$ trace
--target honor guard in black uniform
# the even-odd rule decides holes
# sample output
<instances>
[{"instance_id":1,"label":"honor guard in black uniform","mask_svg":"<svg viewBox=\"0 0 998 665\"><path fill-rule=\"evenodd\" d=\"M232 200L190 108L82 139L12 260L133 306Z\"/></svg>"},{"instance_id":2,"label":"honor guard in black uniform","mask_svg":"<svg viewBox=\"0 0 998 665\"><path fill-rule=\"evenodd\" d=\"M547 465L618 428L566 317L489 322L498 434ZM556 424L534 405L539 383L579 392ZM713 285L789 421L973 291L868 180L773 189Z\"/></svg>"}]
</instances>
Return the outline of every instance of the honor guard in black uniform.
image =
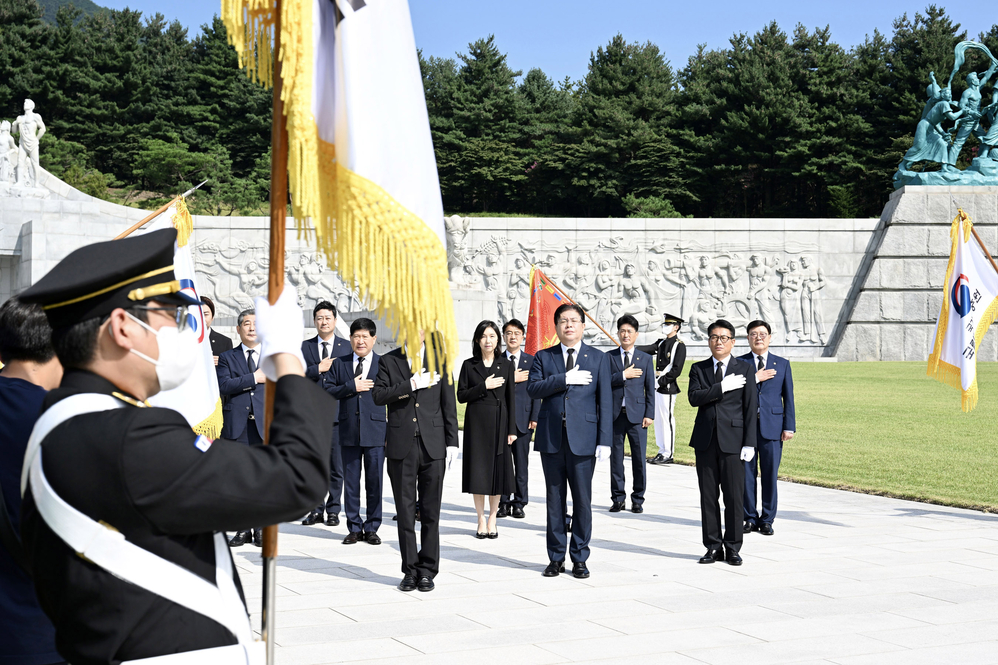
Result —
<instances>
[{"instance_id":1,"label":"honor guard in black uniform","mask_svg":"<svg viewBox=\"0 0 998 665\"><path fill-rule=\"evenodd\" d=\"M639 346L639 349L654 356L657 380L655 414L655 427L656 441L659 451L657 455L647 462L653 464L669 464L673 462L675 439L675 426L674 409L676 397L680 390L676 381L682 372L686 357L686 346L677 336L684 320L671 314L665 314L663 324L663 332L666 336L649 345Z\"/></svg>"},{"instance_id":2,"label":"honor guard in black uniform","mask_svg":"<svg viewBox=\"0 0 998 665\"><path fill-rule=\"evenodd\" d=\"M55 626L56 648L73 665L124 663L250 665L264 662L262 644L254 641L239 580L223 532L294 519L316 505L326 492L332 423L317 416L332 407L329 396L304 376L302 313L291 288L273 305L257 301L257 329L262 342L260 366L276 386L269 446L252 447L197 435L179 412L148 406L148 397L183 383L202 354L188 322L188 309L201 303L181 291L173 267L176 231L171 229L85 246L69 255L19 298L42 305L53 329L53 346L66 371L60 387L48 394L30 439L21 478L23 543L40 604Z\"/></svg>"}]
</instances>

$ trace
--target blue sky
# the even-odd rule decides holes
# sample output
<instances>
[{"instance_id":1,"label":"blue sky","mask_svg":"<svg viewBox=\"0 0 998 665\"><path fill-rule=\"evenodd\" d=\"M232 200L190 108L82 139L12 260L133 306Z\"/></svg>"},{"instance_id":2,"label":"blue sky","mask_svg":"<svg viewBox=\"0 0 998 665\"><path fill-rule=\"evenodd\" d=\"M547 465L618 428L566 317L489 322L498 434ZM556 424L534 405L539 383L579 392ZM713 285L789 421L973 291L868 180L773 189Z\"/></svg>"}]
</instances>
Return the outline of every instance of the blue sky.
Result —
<instances>
[{"instance_id":1,"label":"blue sky","mask_svg":"<svg viewBox=\"0 0 998 665\"><path fill-rule=\"evenodd\" d=\"M568 76L577 80L586 74L590 53L619 32L629 41L653 41L677 69L683 67L700 42L711 48L724 47L735 32L754 33L774 19L788 34L798 22L811 29L829 24L834 40L847 48L859 43L876 28L890 36L894 18L906 13L924 12L928 1L870 0L752 0L737 2L730 0L672 2L668 0L409 0L417 44L427 56L453 57L456 51L465 52L469 42L492 33L514 69L528 70L538 66L556 81ZM194 34L220 10L218 0L98 0L98 4L116 8L130 7L148 14L158 12L181 21ZM950 16L974 37L998 22L994 2L963 0L958 2L941 2Z\"/></svg>"}]
</instances>

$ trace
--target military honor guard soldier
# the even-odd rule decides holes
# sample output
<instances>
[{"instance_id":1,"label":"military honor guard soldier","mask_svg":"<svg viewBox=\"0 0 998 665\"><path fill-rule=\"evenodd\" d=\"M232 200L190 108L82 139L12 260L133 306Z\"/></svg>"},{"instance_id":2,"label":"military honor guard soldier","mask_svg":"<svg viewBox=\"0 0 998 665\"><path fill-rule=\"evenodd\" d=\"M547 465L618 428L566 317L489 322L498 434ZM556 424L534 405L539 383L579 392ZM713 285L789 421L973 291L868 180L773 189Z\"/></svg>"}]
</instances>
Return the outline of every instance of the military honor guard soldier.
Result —
<instances>
[{"instance_id":1,"label":"military honor guard soldier","mask_svg":"<svg viewBox=\"0 0 998 665\"><path fill-rule=\"evenodd\" d=\"M19 298L43 306L53 330L52 343L66 372L59 387L46 396L24 460L22 522L24 546L40 604L54 624L57 650L67 660L78 665L124 663L153 658L159 664L202 662L255 665L264 661L263 645L254 641L237 573L222 532L291 520L319 502L328 474L331 423L314 415L329 411L331 398L305 377L300 345L304 330L294 291L287 288L274 306L258 299L256 325L261 339L259 366L276 383L270 446L251 446L197 435L182 415L169 409L148 407L146 398L184 383L197 359L197 341L188 325L188 308L201 303L182 292L173 269L175 229L165 230L87 246L73 252Z\"/></svg>"},{"instance_id":2,"label":"military honor guard soldier","mask_svg":"<svg viewBox=\"0 0 998 665\"><path fill-rule=\"evenodd\" d=\"M658 452L648 463L658 465L672 464L674 455L676 432L674 412L676 397L680 392L677 380L682 373L686 358L686 346L677 336L683 322L681 318L667 313L664 317L662 330L666 336L649 345L637 347L641 350L654 356L657 381L655 408L655 435Z\"/></svg>"},{"instance_id":3,"label":"military honor guard soldier","mask_svg":"<svg viewBox=\"0 0 998 665\"><path fill-rule=\"evenodd\" d=\"M626 507L626 490L624 456L624 440L626 435L630 448L632 476L631 512L642 513L647 479L646 459L647 445L647 429L655 420L655 380L651 356L635 347L639 326L638 321L631 315L623 315L617 322L620 349L609 353L613 402L613 441L610 459L611 481L611 512L619 512Z\"/></svg>"}]
</instances>

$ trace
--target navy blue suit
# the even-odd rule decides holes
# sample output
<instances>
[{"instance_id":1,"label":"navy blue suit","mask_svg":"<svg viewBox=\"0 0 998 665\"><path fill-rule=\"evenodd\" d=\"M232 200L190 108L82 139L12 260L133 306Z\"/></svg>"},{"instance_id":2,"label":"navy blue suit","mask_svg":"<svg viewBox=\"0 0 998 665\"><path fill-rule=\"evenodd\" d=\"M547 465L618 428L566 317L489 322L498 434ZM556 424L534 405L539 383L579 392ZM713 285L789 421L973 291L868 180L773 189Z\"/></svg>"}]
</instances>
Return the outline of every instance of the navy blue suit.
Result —
<instances>
[{"instance_id":1,"label":"navy blue suit","mask_svg":"<svg viewBox=\"0 0 998 665\"><path fill-rule=\"evenodd\" d=\"M787 359L769 353L764 369L776 369L775 377L757 384L758 396L757 455L752 461L744 463L745 471L744 513L746 521L758 526L773 523L777 510L777 481L783 446L782 435L784 431L796 432L793 384L791 366ZM762 494L762 514L757 513L756 474L760 479ZM752 352L739 357L751 364L758 372L758 361Z\"/></svg>"},{"instance_id":2,"label":"navy blue suit","mask_svg":"<svg viewBox=\"0 0 998 665\"><path fill-rule=\"evenodd\" d=\"M382 508L384 456L387 433L387 420L386 407L376 405L371 391L356 392L354 375L356 366L353 352L335 359L330 369L327 390L339 403L338 435L344 469L344 507L348 528L351 533L376 533L382 522ZM379 370L379 356L372 351L364 360L365 376L373 381ZM360 520L360 498L362 465L366 490L366 520Z\"/></svg>"},{"instance_id":3,"label":"navy blue suit","mask_svg":"<svg viewBox=\"0 0 998 665\"><path fill-rule=\"evenodd\" d=\"M224 397L222 438L233 440L248 444L261 444L264 437L264 384L257 383L246 362L245 347L241 344L221 354L216 369L220 394ZM254 360L259 368L260 347L254 349Z\"/></svg>"},{"instance_id":4,"label":"navy blue suit","mask_svg":"<svg viewBox=\"0 0 998 665\"><path fill-rule=\"evenodd\" d=\"M529 446L533 433L528 424L537 420L540 401L530 399L527 390L528 381L515 384L515 399L514 410L516 421L517 438L512 445L512 452L515 474L515 494L502 496L502 505L521 508L529 502L528 485L528 474ZM517 354L517 370L530 370L535 357L524 352L521 349ZM505 354L509 357L509 351Z\"/></svg>"},{"instance_id":5,"label":"navy blue suit","mask_svg":"<svg viewBox=\"0 0 998 665\"><path fill-rule=\"evenodd\" d=\"M630 352L631 364L642 370L641 377L624 379L624 361L620 349L607 353L610 362L613 412L613 444L610 461L611 477L611 500L623 504L626 498L626 485L624 469L624 440L626 435L630 445L633 480L632 506L643 506L646 481L647 428L642 427L643 418L654 420L656 385L652 356L634 347ZM626 408L621 407L626 401Z\"/></svg>"},{"instance_id":6,"label":"navy blue suit","mask_svg":"<svg viewBox=\"0 0 998 665\"><path fill-rule=\"evenodd\" d=\"M540 452L547 490L547 548L550 561L564 561L567 547L565 508L567 504L567 486L571 488L573 503L573 528L569 554L573 562L585 562L588 558L592 524L592 483L597 445L612 446L612 392L609 360L603 352L582 343L575 357L575 366L592 373L592 382L587 386L566 385L566 367L561 344L537 352L530 373L526 392L533 399L540 399L534 449Z\"/></svg>"},{"instance_id":7,"label":"navy blue suit","mask_svg":"<svg viewBox=\"0 0 998 665\"><path fill-rule=\"evenodd\" d=\"M324 503L317 506L313 512L318 514L318 521L322 520L323 509L328 517L338 515L340 510L340 498L343 492L344 472L340 446L338 442L338 417L337 404L334 400L333 409L329 415L334 425L330 451L330 470L329 493ZM331 377L329 371L321 373L317 370L321 359L318 335L302 342L302 352L306 362L306 377L316 382L319 387L329 392L328 387ZM352 352L349 342L334 335L330 342L329 358L335 359Z\"/></svg>"}]
</instances>

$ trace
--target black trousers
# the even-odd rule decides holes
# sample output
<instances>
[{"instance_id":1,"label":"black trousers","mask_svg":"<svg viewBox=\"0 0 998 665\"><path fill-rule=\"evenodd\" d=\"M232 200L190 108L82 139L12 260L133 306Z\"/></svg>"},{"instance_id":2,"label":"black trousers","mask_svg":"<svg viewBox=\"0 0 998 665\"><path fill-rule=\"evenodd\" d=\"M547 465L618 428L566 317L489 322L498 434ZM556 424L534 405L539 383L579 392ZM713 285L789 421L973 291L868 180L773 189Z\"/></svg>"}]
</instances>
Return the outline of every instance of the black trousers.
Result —
<instances>
[{"instance_id":1,"label":"black trousers","mask_svg":"<svg viewBox=\"0 0 998 665\"><path fill-rule=\"evenodd\" d=\"M439 540L439 520L442 497L443 480L446 467L446 459L433 460L427 453L421 438L417 435L407 456L402 459L388 459L387 468L396 505L398 537L402 562L402 573L422 577L435 577L439 570L440 547ZM417 487L419 495L419 504L421 520L420 546L417 550L415 531L415 516Z\"/></svg>"},{"instance_id":2,"label":"black trousers","mask_svg":"<svg viewBox=\"0 0 998 665\"><path fill-rule=\"evenodd\" d=\"M515 493L511 495L506 495L502 497L501 503L509 506L522 507L528 504L529 500L528 491L528 465L530 446L533 430L529 430L526 434L518 435L512 445L512 453L515 476Z\"/></svg>"},{"instance_id":3,"label":"black trousers","mask_svg":"<svg viewBox=\"0 0 998 665\"><path fill-rule=\"evenodd\" d=\"M622 409L620 414L613 423L613 436L610 460L611 482L611 501L624 503L626 498L626 486L624 457L624 441L626 436L630 445L633 489L631 496L632 505L643 506L646 484L647 429L643 428L640 423L634 424L628 420L626 410Z\"/></svg>"},{"instance_id":4,"label":"black trousers","mask_svg":"<svg viewBox=\"0 0 998 665\"><path fill-rule=\"evenodd\" d=\"M321 516L324 509L327 516L339 515L341 505L341 497L343 493L344 477L344 471L341 448L338 435L338 426L334 426L330 450L330 475L328 495L324 503L318 505L315 510Z\"/></svg>"},{"instance_id":5,"label":"black trousers","mask_svg":"<svg viewBox=\"0 0 998 665\"><path fill-rule=\"evenodd\" d=\"M352 446L342 446L341 451L344 464L344 490L343 503L349 531L353 533L376 533L382 522L383 473L385 454L385 448L381 446L370 447ZM363 469L366 503L366 520L361 521L360 514L361 479Z\"/></svg>"},{"instance_id":6,"label":"black trousers","mask_svg":"<svg viewBox=\"0 0 998 665\"><path fill-rule=\"evenodd\" d=\"M541 453L542 468L545 476L547 513L547 552L550 561L565 561L566 548L572 562L585 562L589 558L592 523L592 480L595 468L595 457L591 455L579 456L571 452L566 431L563 424L560 450L553 453ZM567 491L571 490L573 506L571 539L566 535L567 517Z\"/></svg>"},{"instance_id":7,"label":"black trousers","mask_svg":"<svg viewBox=\"0 0 998 665\"><path fill-rule=\"evenodd\" d=\"M253 446L258 445L263 445L263 440L256 426L256 421L251 419L247 420L246 427L241 435L235 439L239 442Z\"/></svg>"},{"instance_id":8,"label":"black trousers","mask_svg":"<svg viewBox=\"0 0 998 665\"><path fill-rule=\"evenodd\" d=\"M740 459L740 451L732 454L725 453L720 450L715 433L707 449L695 450L697 475L700 489L703 544L709 549L717 549L723 544L724 548L739 552L743 540L743 510L745 473L744 466ZM719 500L719 487L724 499L724 532L722 538Z\"/></svg>"}]
</instances>

